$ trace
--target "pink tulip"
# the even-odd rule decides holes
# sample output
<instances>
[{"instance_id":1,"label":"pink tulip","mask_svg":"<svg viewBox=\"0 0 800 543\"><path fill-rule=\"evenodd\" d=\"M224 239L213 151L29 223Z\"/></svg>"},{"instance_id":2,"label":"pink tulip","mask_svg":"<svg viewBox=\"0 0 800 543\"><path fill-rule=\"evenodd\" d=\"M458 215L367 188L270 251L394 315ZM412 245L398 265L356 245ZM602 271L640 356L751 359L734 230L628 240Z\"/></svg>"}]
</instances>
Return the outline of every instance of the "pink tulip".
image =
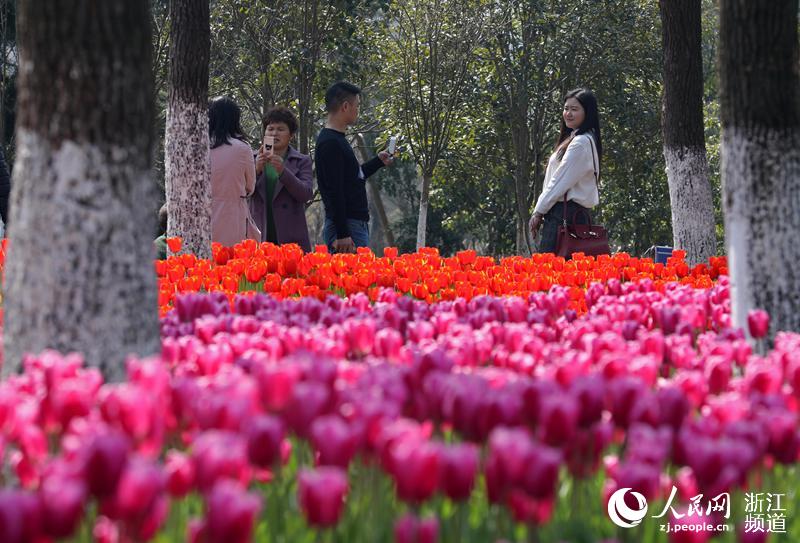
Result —
<instances>
[{"instance_id":1,"label":"pink tulip","mask_svg":"<svg viewBox=\"0 0 800 543\"><path fill-rule=\"evenodd\" d=\"M96 543L119 543L120 539L119 528L115 522L105 516L99 516L96 520L92 531L92 535Z\"/></svg>"},{"instance_id":2,"label":"pink tulip","mask_svg":"<svg viewBox=\"0 0 800 543\"><path fill-rule=\"evenodd\" d=\"M248 493L237 484L231 481L224 480L217 483L209 493L206 500L206 520L202 530L205 536L204 541L208 543L247 543L251 541L252 533L261 505L261 499L254 493Z\"/></svg>"},{"instance_id":3,"label":"pink tulip","mask_svg":"<svg viewBox=\"0 0 800 543\"><path fill-rule=\"evenodd\" d=\"M529 496L538 499L550 499L554 497L559 475L559 469L561 464L562 456L559 450L542 445L534 445L528 453L523 472L523 478L519 483Z\"/></svg>"},{"instance_id":4,"label":"pink tulip","mask_svg":"<svg viewBox=\"0 0 800 543\"><path fill-rule=\"evenodd\" d=\"M293 389L295 385L301 379L301 371L299 367L283 364L285 365L264 367L256 371L256 377L258 381L262 402L265 408L274 412L279 412L285 409L291 398Z\"/></svg>"},{"instance_id":5,"label":"pink tulip","mask_svg":"<svg viewBox=\"0 0 800 543\"><path fill-rule=\"evenodd\" d=\"M320 465L327 465L336 466L346 469L357 451L358 445L358 437L348 423L336 415L325 415L315 420L311 425L310 440L319 456L318 461Z\"/></svg>"},{"instance_id":6,"label":"pink tulip","mask_svg":"<svg viewBox=\"0 0 800 543\"><path fill-rule=\"evenodd\" d=\"M441 485L444 494L454 501L459 501L468 499L473 489L479 461L479 453L477 447L473 444L457 444L442 448Z\"/></svg>"},{"instance_id":7,"label":"pink tulip","mask_svg":"<svg viewBox=\"0 0 800 543\"><path fill-rule=\"evenodd\" d=\"M106 503L104 509L111 518L119 519L134 525L139 524L145 518L164 491L165 483L164 473L157 464L135 457L127 466L121 477L114 496L110 501Z\"/></svg>"},{"instance_id":8,"label":"pink tulip","mask_svg":"<svg viewBox=\"0 0 800 543\"><path fill-rule=\"evenodd\" d=\"M550 445L561 445L569 441L576 431L580 414L578 402L570 394L562 397L552 396L546 398L542 401L539 417L538 439Z\"/></svg>"},{"instance_id":9,"label":"pink tulip","mask_svg":"<svg viewBox=\"0 0 800 543\"><path fill-rule=\"evenodd\" d=\"M220 478L228 478L244 483L249 477L248 467L247 444L240 435L229 432L213 430L205 432L199 436L193 445L191 455L194 467L197 487L202 492L208 492Z\"/></svg>"},{"instance_id":10,"label":"pink tulip","mask_svg":"<svg viewBox=\"0 0 800 543\"><path fill-rule=\"evenodd\" d=\"M56 538L65 538L72 535L83 517L88 491L84 482L78 478L64 473L55 473L45 477L39 490L39 496L41 501L43 525L43 530L46 535Z\"/></svg>"},{"instance_id":11,"label":"pink tulip","mask_svg":"<svg viewBox=\"0 0 800 543\"><path fill-rule=\"evenodd\" d=\"M281 458L281 447L285 434L285 429L281 420L276 417L265 415L259 415L244 424L244 430L247 440L248 458L253 465L263 468L270 468Z\"/></svg>"},{"instance_id":12,"label":"pink tulip","mask_svg":"<svg viewBox=\"0 0 800 543\"><path fill-rule=\"evenodd\" d=\"M3 543L25 543L31 541L37 541L41 538L42 522L42 510L41 503L37 495L26 492L5 489L0 491L0 531Z\"/></svg>"},{"instance_id":13,"label":"pink tulip","mask_svg":"<svg viewBox=\"0 0 800 543\"><path fill-rule=\"evenodd\" d=\"M164 468L166 479L166 486L167 490L171 496L179 498L184 496L190 492L195 482L195 473L194 466L190 457L179 451L172 449L167 452Z\"/></svg>"},{"instance_id":14,"label":"pink tulip","mask_svg":"<svg viewBox=\"0 0 800 543\"><path fill-rule=\"evenodd\" d=\"M299 472L298 479L298 501L308 523L312 526L323 528L331 527L338 523L348 489L347 475L340 467L327 466L312 470L304 469Z\"/></svg>"},{"instance_id":15,"label":"pink tulip","mask_svg":"<svg viewBox=\"0 0 800 543\"><path fill-rule=\"evenodd\" d=\"M298 436L307 437L310 430L310 426L314 419L326 413L330 408L332 399L330 390L326 385L316 382L301 382L294 386L291 399L284 413L284 417L288 425Z\"/></svg>"},{"instance_id":16,"label":"pink tulip","mask_svg":"<svg viewBox=\"0 0 800 543\"><path fill-rule=\"evenodd\" d=\"M394 529L394 543L436 543L438 540L438 521L435 517L431 517L423 519L418 519L411 514L407 514L396 521Z\"/></svg>"},{"instance_id":17,"label":"pink tulip","mask_svg":"<svg viewBox=\"0 0 800 543\"><path fill-rule=\"evenodd\" d=\"M420 503L431 497L437 489L442 464L441 449L439 445L428 441L420 441L416 439L404 439L394 444L391 451L392 461L392 467L391 474L395 480L397 495L402 500L413 503Z\"/></svg>"},{"instance_id":18,"label":"pink tulip","mask_svg":"<svg viewBox=\"0 0 800 543\"><path fill-rule=\"evenodd\" d=\"M760 339L765 337L769 331L770 317L768 313L761 309L756 309L748 312L747 319L749 332L752 337L756 339Z\"/></svg>"},{"instance_id":19,"label":"pink tulip","mask_svg":"<svg viewBox=\"0 0 800 543\"><path fill-rule=\"evenodd\" d=\"M119 432L111 431L94 437L88 445L84 453L84 469L86 476L88 489L92 494L101 499L113 494L116 488L127 462L130 449L130 443L127 437Z\"/></svg>"}]
</instances>

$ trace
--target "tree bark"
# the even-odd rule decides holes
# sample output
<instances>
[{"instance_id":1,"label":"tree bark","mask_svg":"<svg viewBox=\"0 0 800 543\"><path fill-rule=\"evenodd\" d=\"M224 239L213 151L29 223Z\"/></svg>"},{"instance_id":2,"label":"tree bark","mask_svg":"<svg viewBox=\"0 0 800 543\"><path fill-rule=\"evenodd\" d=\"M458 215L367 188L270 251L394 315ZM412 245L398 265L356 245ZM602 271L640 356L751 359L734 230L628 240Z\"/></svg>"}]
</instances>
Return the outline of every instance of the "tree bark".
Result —
<instances>
[{"instance_id":1,"label":"tree bark","mask_svg":"<svg viewBox=\"0 0 800 543\"><path fill-rule=\"evenodd\" d=\"M417 237L417 249L425 247L426 241L427 219L429 204L429 197L432 174L426 172L422 172L421 177L421 184L420 205L418 218Z\"/></svg>"},{"instance_id":2,"label":"tree bark","mask_svg":"<svg viewBox=\"0 0 800 543\"><path fill-rule=\"evenodd\" d=\"M665 157L670 198L674 248L687 251L687 261L694 264L706 261L716 253L716 232L712 191L708 176L708 167L704 137L703 106L703 79L701 45L701 0L661 0L659 4L662 23L663 62L664 86L662 105L663 152Z\"/></svg>"},{"instance_id":3,"label":"tree bark","mask_svg":"<svg viewBox=\"0 0 800 543\"><path fill-rule=\"evenodd\" d=\"M800 331L800 245L796 236L800 228L800 115L798 67L798 0L772 0L768 2L748 2L722 0L720 4L720 37L719 52L722 134L722 172L727 251L731 276L733 322L746 329L747 312L755 307L764 309L771 314L770 338L779 330Z\"/></svg>"},{"instance_id":4,"label":"tree bark","mask_svg":"<svg viewBox=\"0 0 800 543\"><path fill-rule=\"evenodd\" d=\"M201 258L211 258L211 192L209 172L208 95L210 36L208 0L170 0L170 15L171 21L169 87L165 142L165 179L168 220L167 235L183 237L182 252L192 253Z\"/></svg>"},{"instance_id":5,"label":"tree bark","mask_svg":"<svg viewBox=\"0 0 800 543\"><path fill-rule=\"evenodd\" d=\"M147 0L107 0L95 2L19 0L18 11L20 62L17 149L12 196L9 251L5 279L5 374L19 370L23 353L52 349L82 352L88 364L99 367L111 380L124 377L124 358L130 353L149 355L159 350L159 338L153 240L156 229L157 184L152 177L154 130L151 24Z\"/></svg>"}]
</instances>

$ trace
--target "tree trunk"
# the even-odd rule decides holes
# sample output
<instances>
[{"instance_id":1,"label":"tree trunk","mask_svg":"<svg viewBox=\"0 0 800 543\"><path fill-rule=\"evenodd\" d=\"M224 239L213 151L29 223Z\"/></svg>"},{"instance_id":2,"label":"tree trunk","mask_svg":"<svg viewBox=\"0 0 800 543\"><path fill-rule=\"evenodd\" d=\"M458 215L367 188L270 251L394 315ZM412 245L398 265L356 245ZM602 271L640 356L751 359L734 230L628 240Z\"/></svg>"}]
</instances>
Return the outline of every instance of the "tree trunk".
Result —
<instances>
[{"instance_id":1,"label":"tree trunk","mask_svg":"<svg viewBox=\"0 0 800 543\"><path fill-rule=\"evenodd\" d=\"M800 331L800 245L796 234L800 229L800 115L798 71L798 37L797 0L772 0L768 2L746 2L722 0L720 6L720 36L719 53L722 129L722 171L727 251L731 276L733 321L735 325L746 327L747 313L754 308L763 308L771 314L770 338L779 330Z\"/></svg>"},{"instance_id":2,"label":"tree trunk","mask_svg":"<svg viewBox=\"0 0 800 543\"><path fill-rule=\"evenodd\" d=\"M169 89L165 142L165 180L168 211L167 235L183 237L183 252L192 253L201 258L211 258L211 192L209 172L208 96L210 37L209 0L170 0L170 16L172 23L170 49Z\"/></svg>"},{"instance_id":3,"label":"tree trunk","mask_svg":"<svg viewBox=\"0 0 800 543\"><path fill-rule=\"evenodd\" d=\"M417 235L417 249L425 247L426 241L427 219L429 204L429 196L432 174L426 172L422 172L421 177L421 187L420 204L418 220Z\"/></svg>"},{"instance_id":4,"label":"tree trunk","mask_svg":"<svg viewBox=\"0 0 800 543\"><path fill-rule=\"evenodd\" d=\"M156 231L157 185L152 177L154 122L151 27L147 0L105 0L101 2L40 2L21 0L18 5L20 65L17 149L11 207L13 212L5 280L5 373L20 370L22 354L50 348L83 353L88 364L99 367L110 380L124 377L124 359L130 352L148 356L160 348L153 238Z\"/></svg>"},{"instance_id":5,"label":"tree trunk","mask_svg":"<svg viewBox=\"0 0 800 543\"><path fill-rule=\"evenodd\" d=\"M662 28L664 88L662 107L663 150L666 162L670 198L674 248L687 251L687 261L694 264L706 261L716 253L716 232L712 192L709 180L704 135L703 110L703 78L701 48L701 2L697 0L660 0Z\"/></svg>"}]
</instances>

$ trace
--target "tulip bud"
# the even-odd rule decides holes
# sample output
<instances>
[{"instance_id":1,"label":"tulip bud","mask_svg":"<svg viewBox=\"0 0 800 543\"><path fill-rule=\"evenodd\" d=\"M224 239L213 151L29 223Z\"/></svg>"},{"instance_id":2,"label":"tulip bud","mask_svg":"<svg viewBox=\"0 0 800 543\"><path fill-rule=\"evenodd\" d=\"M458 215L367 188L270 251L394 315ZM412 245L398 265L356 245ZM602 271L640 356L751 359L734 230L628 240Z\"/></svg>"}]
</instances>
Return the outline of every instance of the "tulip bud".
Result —
<instances>
[{"instance_id":1,"label":"tulip bud","mask_svg":"<svg viewBox=\"0 0 800 543\"><path fill-rule=\"evenodd\" d=\"M170 495L176 497L182 497L188 494L194 484L195 478L194 467L190 457L183 453L174 449L167 452L164 469L167 481L167 489Z\"/></svg>"},{"instance_id":2,"label":"tulip bud","mask_svg":"<svg viewBox=\"0 0 800 543\"><path fill-rule=\"evenodd\" d=\"M258 514L261 508L261 499L254 493L249 493L232 481L223 480L217 483L209 493L206 502L206 519L202 530L205 543L245 543L251 541L253 528Z\"/></svg>"},{"instance_id":3,"label":"tulip bud","mask_svg":"<svg viewBox=\"0 0 800 543\"><path fill-rule=\"evenodd\" d=\"M310 430L310 426L314 419L325 413L329 408L331 400L331 392L325 384L314 382L301 382L294 386L291 399L284 413L284 417L289 427L299 436L306 437Z\"/></svg>"},{"instance_id":4,"label":"tulip bud","mask_svg":"<svg viewBox=\"0 0 800 543\"><path fill-rule=\"evenodd\" d=\"M279 418L266 415L261 415L254 418L245 424L245 433L247 441L248 458L253 465L263 468L269 468L281 457L281 446L285 433L284 425Z\"/></svg>"},{"instance_id":5,"label":"tulip bud","mask_svg":"<svg viewBox=\"0 0 800 543\"><path fill-rule=\"evenodd\" d=\"M358 437L350 426L337 415L326 415L315 420L311 425L310 440L319 455L318 461L320 465L327 465L336 466L346 469L357 451L358 445Z\"/></svg>"},{"instance_id":6,"label":"tulip bud","mask_svg":"<svg viewBox=\"0 0 800 543\"><path fill-rule=\"evenodd\" d=\"M459 444L445 447L442 452L441 486L445 494L454 501L459 501L468 499L473 489L479 461L479 454L477 448L474 444Z\"/></svg>"},{"instance_id":7,"label":"tulip bud","mask_svg":"<svg viewBox=\"0 0 800 543\"><path fill-rule=\"evenodd\" d=\"M122 434L118 432L110 432L93 437L85 452L85 471L89 490L92 494L101 499L114 493L119 480L127 463L130 446L129 440Z\"/></svg>"},{"instance_id":8,"label":"tulip bud","mask_svg":"<svg viewBox=\"0 0 800 543\"><path fill-rule=\"evenodd\" d=\"M197 487L203 492L209 491L220 478L228 478L243 482L248 478L247 443L240 435L223 431L207 431L200 435L193 445L191 455L194 467Z\"/></svg>"},{"instance_id":9,"label":"tulip bud","mask_svg":"<svg viewBox=\"0 0 800 543\"><path fill-rule=\"evenodd\" d=\"M770 317L768 313L762 309L756 309L748 312L747 320L748 324L748 328L751 336L756 339L760 339L765 337L769 331Z\"/></svg>"},{"instance_id":10,"label":"tulip bud","mask_svg":"<svg viewBox=\"0 0 800 543\"><path fill-rule=\"evenodd\" d=\"M339 520L348 488L347 475L340 467L327 466L312 470L304 469L299 472L298 479L298 500L308 523L312 526L323 528L334 526Z\"/></svg>"}]
</instances>

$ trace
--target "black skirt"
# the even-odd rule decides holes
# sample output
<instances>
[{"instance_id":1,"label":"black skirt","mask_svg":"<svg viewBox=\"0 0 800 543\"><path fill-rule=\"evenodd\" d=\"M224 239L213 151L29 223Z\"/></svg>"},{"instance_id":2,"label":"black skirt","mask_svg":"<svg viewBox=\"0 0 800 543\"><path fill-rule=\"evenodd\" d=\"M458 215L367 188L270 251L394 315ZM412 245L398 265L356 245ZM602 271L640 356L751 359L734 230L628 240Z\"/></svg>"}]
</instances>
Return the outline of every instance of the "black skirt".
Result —
<instances>
[{"instance_id":1,"label":"black skirt","mask_svg":"<svg viewBox=\"0 0 800 543\"><path fill-rule=\"evenodd\" d=\"M557 240L558 228L563 222L564 214L564 206L562 200L556 204L544 215L543 224L540 231L541 235L538 246L538 253L555 253ZM567 201L567 211L566 215L568 224L588 224L589 210L571 200ZM585 211L588 213L581 213L575 214L579 211Z\"/></svg>"}]
</instances>

